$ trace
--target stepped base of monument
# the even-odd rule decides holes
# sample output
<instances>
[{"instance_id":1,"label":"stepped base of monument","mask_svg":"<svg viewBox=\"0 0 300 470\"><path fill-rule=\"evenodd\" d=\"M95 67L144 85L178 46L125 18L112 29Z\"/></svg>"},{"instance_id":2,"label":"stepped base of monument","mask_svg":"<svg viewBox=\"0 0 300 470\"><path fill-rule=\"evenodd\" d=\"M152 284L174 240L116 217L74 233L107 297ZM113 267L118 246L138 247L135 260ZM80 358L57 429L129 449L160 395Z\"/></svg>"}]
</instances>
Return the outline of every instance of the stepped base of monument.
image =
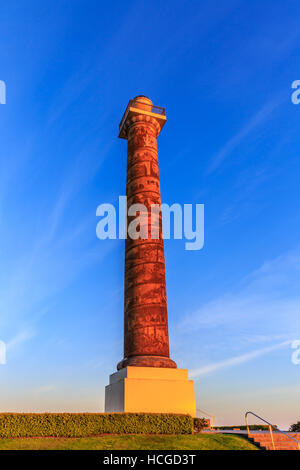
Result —
<instances>
[{"instance_id":1,"label":"stepped base of monument","mask_svg":"<svg viewBox=\"0 0 300 470\"><path fill-rule=\"evenodd\" d=\"M149 367L126 367L111 375L109 384L105 389L105 412L133 412L156 413L165 413L188 414L194 417L196 416L196 410L194 386L194 382L188 379L188 371L184 369L161 368Z\"/></svg>"}]
</instances>

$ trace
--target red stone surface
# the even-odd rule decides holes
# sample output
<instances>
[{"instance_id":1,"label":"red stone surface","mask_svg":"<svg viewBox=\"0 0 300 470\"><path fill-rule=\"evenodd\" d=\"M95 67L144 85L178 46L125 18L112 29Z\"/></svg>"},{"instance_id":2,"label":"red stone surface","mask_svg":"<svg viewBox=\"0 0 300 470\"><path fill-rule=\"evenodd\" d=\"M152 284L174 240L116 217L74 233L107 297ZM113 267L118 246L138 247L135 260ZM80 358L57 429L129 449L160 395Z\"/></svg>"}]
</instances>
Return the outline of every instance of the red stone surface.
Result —
<instances>
[{"instance_id":1,"label":"red stone surface","mask_svg":"<svg viewBox=\"0 0 300 470\"><path fill-rule=\"evenodd\" d=\"M124 325L124 358L117 366L118 370L127 366L140 366L177 368L176 363L169 358L169 345L165 272L164 247L161 232L161 216L160 221L159 239L151 239L151 224L149 215L148 220L149 238L133 240L129 237L125 242L125 274ZM134 203L142 203L149 209L152 204L161 204L157 146L157 138L160 128L155 118L141 114L127 119L128 152L127 157L127 185L126 190L128 207ZM134 217L128 217L128 225Z\"/></svg>"}]
</instances>

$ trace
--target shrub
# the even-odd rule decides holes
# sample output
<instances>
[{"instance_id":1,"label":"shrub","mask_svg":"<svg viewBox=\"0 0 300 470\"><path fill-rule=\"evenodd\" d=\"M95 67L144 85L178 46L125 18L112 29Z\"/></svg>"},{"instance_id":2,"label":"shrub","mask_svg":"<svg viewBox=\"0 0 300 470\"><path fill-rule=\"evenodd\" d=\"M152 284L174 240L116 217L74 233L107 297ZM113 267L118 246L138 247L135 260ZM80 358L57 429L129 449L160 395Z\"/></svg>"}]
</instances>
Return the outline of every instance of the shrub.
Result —
<instances>
[{"instance_id":1,"label":"shrub","mask_svg":"<svg viewBox=\"0 0 300 470\"><path fill-rule=\"evenodd\" d=\"M289 431L292 432L300 432L300 421L299 421L296 423L291 425Z\"/></svg>"},{"instance_id":2,"label":"shrub","mask_svg":"<svg viewBox=\"0 0 300 470\"><path fill-rule=\"evenodd\" d=\"M201 432L203 429L208 427L208 423L206 419L204 418L194 418L194 432L197 433Z\"/></svg>"},{"instance_id":3,"label":"shrub","mask_svg":"<svg viewBox=\"0 0 300 470\"><path fill-rule=\"evenodd\" d=\"M187 415L140 413L0 413L0 437L41 437L52 436L61 437L80 437L101 434L191 434L193 431L193 418Z\"/></svg>"}]
</instances>

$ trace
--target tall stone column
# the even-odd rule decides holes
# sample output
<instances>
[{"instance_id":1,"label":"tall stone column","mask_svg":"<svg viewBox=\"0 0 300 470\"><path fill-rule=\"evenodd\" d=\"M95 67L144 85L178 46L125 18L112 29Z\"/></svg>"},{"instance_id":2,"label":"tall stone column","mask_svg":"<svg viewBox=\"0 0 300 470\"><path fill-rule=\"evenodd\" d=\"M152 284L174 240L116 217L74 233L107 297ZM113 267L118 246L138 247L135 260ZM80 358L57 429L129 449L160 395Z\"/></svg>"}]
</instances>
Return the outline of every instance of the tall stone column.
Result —
<instances>
[{"instance_id":1,"label":"tall stone column","mask_svg":"<svg viewBox=\"0 0 300 470\"><path fill-rule=\"evenodd\" d=\"M196 415L194 384L188 377L188 370L178 369L175 362L169 358L169 345L164 252L162 233L161 214L152 221L150 211L151 205L161 205L157 148L157 137L166 121L165 109L154 106L150 100L143 96L138 96L129 102L120 125L119 137L128 140L127 163L127 210L138 209L134 204L141 204L139 213L129 214L128 225L138 217L142 238L127 238L125 242L125 279L124 312L124 357L117 367L118 371L110 375L109 384L105 389L105 412L181 413ZM148 234L143 230L147 226Z\"/></svg>"},{"instance_id":2,"label":"tall stone column","mask_svg":"<svg viewBox=\"0 0 300 470\"><path fill-rule=\"evenodd\" d=\"M151 217L151 206L154 204L161 205L157 144L157 137L161 129L164 115L152 113L153 106L150 99L140 96L134 99L132 104L136 111L125 118L122 136L128 140L127 159L127 186L126 191L128 208L135 204L142 204L148 209L146 214L140 213L147 227L147 239L139 238L135 240L128 237L125 244L124 333L124 358L118 365L118 370L129 365L134 366L176 368L176 363L169 358L169 344L165 272L164 249L161 226L161 216L153 221ZM151 238L151 228L159 222L158 238ZM129 224L134 216L128 218Z\"/></svg>"}]
</instances>

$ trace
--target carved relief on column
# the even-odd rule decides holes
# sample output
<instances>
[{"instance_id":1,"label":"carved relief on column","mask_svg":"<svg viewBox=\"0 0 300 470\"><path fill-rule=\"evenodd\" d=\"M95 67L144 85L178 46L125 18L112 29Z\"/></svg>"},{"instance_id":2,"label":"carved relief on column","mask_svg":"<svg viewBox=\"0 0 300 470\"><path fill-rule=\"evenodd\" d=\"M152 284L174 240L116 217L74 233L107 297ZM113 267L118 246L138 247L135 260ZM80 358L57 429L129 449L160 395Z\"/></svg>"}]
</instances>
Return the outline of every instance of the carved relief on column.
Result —
<instances>
[{"instance_id":1,"label":"carved relief on column","mask_svg":"<svg viewBox=\"0 0 300 470\"><path fill-rule=\"evenodd\" d=\"M159 216L160 226L159 239L151 239L151 228L150 209L152 204L161 204L157 148L157 136L159 132L159 125L153 117L138 115L132 118L128 125L127 184L126 194L128 207L135 203L143 204L148 210L148 218L143 219L148 223L148 239L141 239L133 240L129 237L125 242L125 258L124 345L124 355L125 359L118 364L118 369L128 365L162 367L177 367L175 362L169 358L169 346L164 252L161 230L161 216ZM128 217L128 224L135 218Z\"/></svg>"}]
</instances>

